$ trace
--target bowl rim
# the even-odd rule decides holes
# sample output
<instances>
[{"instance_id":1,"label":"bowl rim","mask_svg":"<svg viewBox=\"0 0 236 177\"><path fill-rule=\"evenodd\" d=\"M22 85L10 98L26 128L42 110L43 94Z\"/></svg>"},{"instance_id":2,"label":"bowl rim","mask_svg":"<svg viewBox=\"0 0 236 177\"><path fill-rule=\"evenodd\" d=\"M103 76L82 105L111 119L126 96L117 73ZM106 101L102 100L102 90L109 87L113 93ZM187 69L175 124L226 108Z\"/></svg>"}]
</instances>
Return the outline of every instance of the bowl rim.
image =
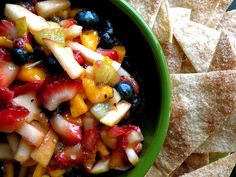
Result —
<instances>
[{"instance_id":1,"label":"bowl rim","mask_svg":"<svg viewBox=\"0 0 236 177\"><path fill-rule=\"evenodd\" d=\"M108 0L126 14L136 25L138 27L144 38L148 42L151 49L155 58L156 68L158 71L160 76L161 92L162 99L161 100L161 106L160 110L159 119L156 125L157 130L154 134L153 139L154 140L148 148L145 153L145 162L143 159L135 166L135 170L131 170L127 173L122 175L122 177L126 176L131 177L144 177L147 172L155 160L161 149L163 145L167 132L169 125L171 109L171 84L169 71L167 65L166 60L161 47L155 35L152 31L148 25L138 12L125 0Z\"/></svg>"}]
</instances>

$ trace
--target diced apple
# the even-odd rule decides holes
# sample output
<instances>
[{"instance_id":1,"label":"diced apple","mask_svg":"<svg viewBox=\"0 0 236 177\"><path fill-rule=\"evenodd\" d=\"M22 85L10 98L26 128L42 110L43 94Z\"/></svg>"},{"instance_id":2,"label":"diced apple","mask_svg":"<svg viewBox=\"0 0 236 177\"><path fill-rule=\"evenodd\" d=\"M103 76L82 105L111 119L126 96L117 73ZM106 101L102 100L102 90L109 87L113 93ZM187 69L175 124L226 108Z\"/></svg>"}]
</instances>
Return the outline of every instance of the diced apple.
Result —
<instances>
[{"instance_id":1,"label":"diced apple","mask_svg":"<svg viewBox=\"0 0 236 177\"><path fill-rule=\"evenodd\" d=\"M17 131L24 139L33 145L37 147L42 143L44 136L44 134L38 130L38 129L31 125L27 123L23 123L25 124L18 130Z\"/></svg>"},{"instance_id":2,"label":"diced apple","mask_svg":"<svg viewBox=\"0 0 236 177\"><path fill-rule=\"evenodd\" d=\"M121 98L120 94L116 91L117 90L113 88L113 91L114 95L109 101L110 105L113 106L117 104L121 99Z\"/></svg>"},{"instance_id":3,"label":"diced apple","mask_svg":"<svg viewBox=\"0 0 236 177\"><path fill-rule=\"evenodd\" d=\"M37 14L45 18L50 17L51 17L60 11L67 9L69 6L70 8L70 1L66 0L48 0L44 1L41 1L37 3L35 7Z\"/></svg>"},{"instance_id":4,"label":"diced apple","mask_svg":"<svg viewBox=\"0 0 236 177\"><path fill-rule=\"evenodd\" d=\"M119 102L116 106L116 108L108 112L104 117L100 119L100 122L108 126L113 126L119 123L120 121L126 114L129 110L131 106L131 104L125 101L123 101Z\"/></svg>"},{"instance_id":5,"label":"diced apple","mask_svg":"<svg viewBox=\"0 0 236 177\"><path fill-rule=\"evenodd\" d=\"M77 25L73 25L68 28L65 28L63 29L66 39L72 39L78 37L82 34L82 26Z\"/></svg>"},{"instance_id":6,"label":"diced apple","mask_svg":"<svg viewBox=\"0 0 236 177\"><path fill-rule=\"evenodd\" d=\"M13 152L12 152L10 147L9 144L5 143L0 143L0 159L3 160L13 159L14 155Z\"/></svg>"},{"instance_id":7,"label":"diced apple","mask_svg":"<svg viewBox=\"0 0 236 177\"><path fill-rule=\"evenodd\" d=\"M33 146L28 144L28 142L22 138L20 142L14 158L16 160L20 162L21 163L23 163L27 161L30 157L30 155L33 150Z\"/></svg>"},{"instance_id":8,"label":"diced apple","mask_svg":"<svg viewBox=\"0 0 236 177\"><path fill-rule=\"evenodd\" d=\"M19 136L15 133L14 133L7 134L7 140L12 151L14 154L16 152L19 144L20 140Z\"/></svg>"},{"instance_id":9,"label":"diced apple","mask_svg":"<svg viewBox=\"0 0 236 177\"><path fill-rule=\"evenodd\" d=\"M99 103L95 104L91 107L90 111L98 120L105 116L109 111L110 109L109 103L107 102L103 102L105 103Z\"/></svg>"},{"instance_id":10,"label":"diced apple","mask_svg":"<svg viewBox=\"0 0 236 177\"><path fill-rule=\"evenodd\" d=\"M51 158L54 152L58 141L58 137L51 128L45 136L44 140L40 146L31 153L31 156L33 160L34 160L44 167L46 167L48 165Z\"/></svg>"},{"instance_id":11,"label":"diced apple","mask_svg":"<svg viewBox=\"0 0 236 177\"><path fill-rule=\"evenodd\" d=\"M139 158L134 149L132 148L127 147L125 150L127 156L129 161L132 165L136 165L138 163L139 159Z\"/></svg>"},{"instance_id":12,"label":"diced apple","mask_svg":"<svg viewBox=\"0 0 236 177\"><path fill-rule=\"evenodd\" d=\"M121 67L120 67L118 71L117 71L119 76L130 77L130 75L126 70Z\"/></svg>"},{"instance_id":13,"label":"diced apple","mask_svg":"<svg viewBox=\"0 0 236 177\"><path fill-rule=\"evenodd\" d=\"M82 45L77 42L68 41L66 45L72 48L72 50L79 50L83 56L88 62L93 63L98 60L103 60L107 57L104 57L103 55L96 52ZM116 71L120 68L121 64L115 61L112 61L112 65Z\"/></svg>"},{"instance_id":14,"label":"diced apple","mask_svg":"<svg viewBox=\"0 0 236 177\"><path fill-rule=\"evenodd\" d=\"M26 95L21 95L14 98L13 101L17 104L26 108L29 110L29 114L26 118L27 123L28 122L32 122L31 121L39 118L36 117L38 117L41 111L38 107L37 99L36 98L34 94L24 94Z\"/></svg>"},{"instance_id":15,"label":"diced apple","mask_svg":"<svg viewBox=\"0 0 236 177\"><path fill-rule=\"evenodd\" d=\"M67 51L68 49L67 47L67 49L61 46L61 45L54 42L50 40L46 39L44 39L44 41L46 45L51 51L54 55L63 68L67 73L70 77L71 79L75 79L79 77L84 71L84 68L81 66L79 64L75 59L73 55L73 53Z\"/></svg>"},{"instance_id":16,"label":"diced apple","mask_svg":"<svg viewBox=\"0 0 236 177\"><path fill-rule=\"evenodd\" d=\"M91 170L90 173L93 174L99 174L109 171L109 159L102 159L98 161Z\"/></svg>"},{"instance_id":17,"label":"diced apple","mask_svg":"<svg viewBox=\"0 0 236 177\"><path fill-rule=\"evenodd\" d=\"M27 24L29 28L32 33L35 31L41 30L45 28L49 28L50 26L45 19L41 17L36 15L25 8L19 5L13 4L6 4L5 7L4 11L4 15L11 20L14 21L20 18L25 17L26 17Z\"/></svg>"}]
</instances>

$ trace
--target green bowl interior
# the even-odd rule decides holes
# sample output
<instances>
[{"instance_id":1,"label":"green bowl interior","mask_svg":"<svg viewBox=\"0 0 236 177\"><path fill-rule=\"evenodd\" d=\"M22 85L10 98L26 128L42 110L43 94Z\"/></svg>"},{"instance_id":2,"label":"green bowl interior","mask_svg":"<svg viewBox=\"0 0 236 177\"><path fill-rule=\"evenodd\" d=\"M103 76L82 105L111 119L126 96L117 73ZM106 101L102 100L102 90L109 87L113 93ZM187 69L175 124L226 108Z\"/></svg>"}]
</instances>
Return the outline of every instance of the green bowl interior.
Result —
<instances>
[{"instance_id":1,"label":"green bowl interior","mask_svg":"<svg viewBox=\"0 0 236 177\"><path fill-rule=\"evenodd\" d=\"M144 135L145 140L143 146L143 150L140 158L140 162L133 168L125 172L111 171L105 174L99 175L103 177L109 176L136 177L143 177L151 166L162 146L166 135L169 123L169 119L171 108L171 92L169 74L163 53L159 44L154 35L148 26L135 10L130 7L125 0L107 0L103 1L85 0L72 0L72 5L75 6L89 8L93 9L112 22L117 37L125 46L127 51L127 55L131 58L130 63L131 61L132 69L128 71L136 76L140 77L142 90L144 92L145 102L143 111L134 115L135 119L132 123L140 126ZM1 15L3 13L4 3L9 1L4 0L0 2ZM14 0L10 0L10 2L15 2ZM86 175L77 175L80 176L88 176Z\"/></svg>"}]
</instances>

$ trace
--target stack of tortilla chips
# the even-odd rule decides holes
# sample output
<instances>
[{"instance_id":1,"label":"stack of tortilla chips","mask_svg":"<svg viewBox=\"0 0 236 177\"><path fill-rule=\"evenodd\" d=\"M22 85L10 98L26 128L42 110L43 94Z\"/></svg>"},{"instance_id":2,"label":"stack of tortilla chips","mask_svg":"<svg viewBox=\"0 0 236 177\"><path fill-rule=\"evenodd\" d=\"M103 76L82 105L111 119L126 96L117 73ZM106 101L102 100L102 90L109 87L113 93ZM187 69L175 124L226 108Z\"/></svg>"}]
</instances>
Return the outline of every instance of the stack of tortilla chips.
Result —
<instances>
[{"instance_id":1,"label":"stack of tortilla chips","mask_svg":"<svg viewBox=\"0 0 236 177\"><path fill-rule=\"evenodd\" d=\"M144 18L153 30L159 40L164 52L171 75L172 87L172 111L170 125L164 145L155 162L149 171L146 177L180 176L189 177L229 176L236 163L236 59L236 10L225 12L233 0L127 0Z\"/></svg>"}]
</instances>

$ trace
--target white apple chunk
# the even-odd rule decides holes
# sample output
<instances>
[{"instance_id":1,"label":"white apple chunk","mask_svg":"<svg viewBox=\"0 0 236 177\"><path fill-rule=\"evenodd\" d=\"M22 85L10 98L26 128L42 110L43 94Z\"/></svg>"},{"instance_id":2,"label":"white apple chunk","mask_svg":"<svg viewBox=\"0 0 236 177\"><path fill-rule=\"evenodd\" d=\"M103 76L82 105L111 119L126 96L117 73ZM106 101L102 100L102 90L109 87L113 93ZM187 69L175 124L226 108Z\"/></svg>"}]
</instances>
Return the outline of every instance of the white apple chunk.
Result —
<instances>
[{"instance_id":1,"label":"white apple chunk","mask_svg":"<svg viewBox=\"0 0 236 177\"><path fill-rule=\"evenodd\" d=\"M41 17L36 15L25 8L19 5L13 4L6 4L5 7L4 11L4 15L11 20L14 21L20 18L25 17L26 17L26 21L29 28L32 33L35 31L38 31L47 28L51 27L50 26L45 19Z\"/></svg>"},{"instance_id":2,"label":"white apple chunk","mask_svg":"<svg viewBox=\"0 0 236 177\"><path fill-rule=\"evenodd\" d=\"M55 42L48 39L44 39L44 41L46 45L51 51L54 55L60 64L66 72L70 77L72 79L80 78L78 77L84 72L84 68L81 66L79 64L75 59L73 55L73 53L70 48L65 48L59 44ZM69 50L71 51L68 51Z\"/></svg>"},{"instance_id":3,"label":"white apple chunk","mask_svg":"<svg viewBox=\"0 0 236 177\"><path fill-rule=\"evenodd\" d=\"M30 157L30 155L33 150L33 146L30 145L22 138L17 149L14 159L22 163L26 162Z\"/></svg>"},{"instance_id":4,"label":"white apple chunk","mask_svg":"<svg viewBox=\"0 0 236 177\"><path fill-rule=\"evenodd\" d=\"M71 39L81 36L82 32L82 26L77 25L73 25L67 28L64 28L63 31L65 35L65 38L69 40L70 39Z\"/></svg>"},{"instance_id":5,"label":"white apple chunk","mask_svg":"<svg viewBox=\"0 0 236 177\"><path fill-rule=\"evenodd\" d=\"M129 161L132 165L136 165L139 161L139 158L137 154L133 148L127 147L125 150L125 152L127 156Z\"/></svg>"},{"instance_id":6,"label":"white apple chunk","mask_svg":"<svg viewBox=\"0 0 236 177\"><path fill-rule=\"evenodd\" d=\"M34 94L23 94L25 95L21 95L14 98L13 101L15 103L18 105L22 106L28 109L29 110L29 114L26 118L27 123L28 122L31 122L33 120L37 119L37 118L40 114L41 110L38 107L38 106L37 100Z\"/></svg>"},{"instance_id":7,"label":"white apple chunk","mask_svg":"<svg viewBox=\"0 0 236 177\"><path fill-rule=\"evenodd\" d=\"M108 126L113 126L119 123L120 121L126 114L129 110L131 106L131 104L125 101L121 101L116 105L115 109L109 111L105 116L100 119L100 122Z\"/></svg>"},{"instance_id":8,"label":"white apple chunk","mask_svg":"<svg viewBox=\"0 0 236 177\"><path fill-rule=\"evenodd\" d=\"M71 4L70 1L66 0L48 0L44 1L41 1L37 3L35 7L37 14L45 18L50 17L51 17L57 13L66 9L70 7Z\"/></svg>"},{"instance_id":9,"label":"white apple chunk","mask_svg":"<svg viewBox=\"0 0 236 177\"><path fill-rule=\"evenodd\" d=\"M74 50L79 50L84 58L88 61L88 62L93 63L98 60L103 60L107 57L104 57L103 55L96 52L82 45L77 42L75 42L69 41L65 44ZM112 61L112 65L116 71L120 69L121 64L115 61Z\"/></svg>"},{"instance_id":10,"label":"white apple chunk","mask_svg":"<svg viewBox=\"0 0 236 177\"><path fill-rule=\"evenodd\" d=\"M109 171L109 159L102 159L98 161L91 170L90 173L93 174L99 174Z\"/></svg>"}]
</instances>

